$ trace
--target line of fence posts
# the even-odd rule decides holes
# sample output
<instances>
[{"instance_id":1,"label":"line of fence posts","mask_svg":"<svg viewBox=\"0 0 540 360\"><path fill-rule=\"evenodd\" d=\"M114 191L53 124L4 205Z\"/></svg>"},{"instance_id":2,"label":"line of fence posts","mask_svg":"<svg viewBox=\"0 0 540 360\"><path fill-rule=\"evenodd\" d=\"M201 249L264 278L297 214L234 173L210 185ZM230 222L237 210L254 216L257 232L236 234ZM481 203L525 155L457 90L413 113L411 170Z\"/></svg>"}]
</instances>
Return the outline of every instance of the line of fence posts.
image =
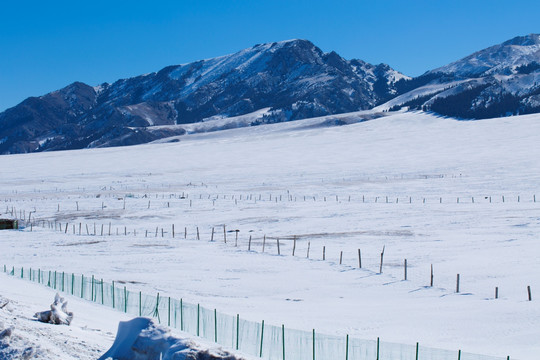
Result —
<instances>
[{"instance_id":1,"label":"line of fence posts","mask_svg":"<svg viewBox=\"0 0 540 360\"><path fill-rule=\"evenodd\" d=\"M385 246L384 245L380 255L379 273L382 274L384 259ZM404 258L404 280L408 280L408 260ZM460 274L456 274L456 282L455 293L460 293ZM430 287L433 287L434 283L433 263L430 266ZM295 256L297 245L297 236L293 235L293 241L292 256ZM361 249L358 249L358 268L362 268L362 262ZM279 237L276 238L278 256L281 255L280 245L281 245ZM238 233L241 231L237 229L235 230L230 230L235 232L235 246L238 246ZM527 297L529 301L532 301L532 295L530 287L529 285L527 288ZM309 259L311 243L308 240L306 258ZM322 259L326 261L326 246L323 246L322 251ZM263 236L262 252L265 253L266 235ZM252 237L250 234L248 242L248 251L251 251ZM499 299L499 288L496 286L494 299ZM55 221L54 224L54 229L57 229L57 223L59 229L62 230L62 224ZM340 251L339 264L342 265L343 261L343 251ZM199 227L196 227L197 240L200 240L200 234ZM224 237L224 242L226 242L226 225L223 225ZM42 225L45 229L45 220L36 220L39 226L40 221ZM172 236L175 237L175 225L172 223ZM66 223L63 231L67 233L69 223ZM214 233L214 227L212 227L211 241L213 241ZM187 238L187 226L184 229L184 237ZM82 223L79 223L79 233L80 235ZM104 224L101 224L101 234L103 234L103 230ZM111 222L109 222L109 235L111 230ZM49 223L49 228L53 228L52 223ZM87 233L89 232L88 228L88 224L86 224ZM126 226L123 233L127 234ZM156 235L159 229L158 226L156 229ZM94 224L94 235L95 233L95 222ZM75 225L73 225L74 231L75 234ZM162 228L162 237L164 231ZM147 230L145 236L147 236Z\"/></svg>"},{"instance_id":2,"label":"line of fence posts","mask_svg":"<svg viewBox=\"0 0 540 360\"><path fill-rule=\"evenodd\" d=\"M297 236L293 235L293 243L292 256L295 256L297 241ZM379 270L382 274L383 260L385 248L384 245L381 254L381 258ZM362 269L361 249L358 249L358 267ZM233 231L236 233L235 240L235 247L238 247L238 233L241 231L237 229ZM278 255L281 255L279 236L276 240ZM264 234L263 239L262 252L265 253L266 237ZM171 224L171 232L173 239L175 236L175 225ZM248 251L251 251L252 236L250 235L248 243ZM322 254L323 260L326 260L326 246L323 246L323 250ZM226 243L226 225L223 225L224 242ZM199 227L196 227L197 240L200 240L200 236ZM210 241L214 241L214 226L212 228ZM343 262L343 250L340 253L340 266ZM310 244L308 240L307 258L309 258ZM187 226L184 229L184 238L187 238ZM159 227L156 227L155 234L156 238L159 231ZM104 224L101 224L101 235L103 235ZM124 235L127 235L127 227L124 225ZM109 222L109 236L111 232L111 222ZM165 231L164 230L162 227L161 232L163 238ZM65 231L67 234L68 223L66 223ZM148 237L148 229L145 232L145 237ZM79 223L79 236L80 232L81 223ZM88 226L86 223L87 232L88 234ZM134 234L136 235L136 230L134 230ZM405 274L405 280L408 278ZM60 227L61 229L61 223L59 223ZM56 227L56 221L55 223L55 229ZM93 227L95 228L95 222ZM95 236L95 229L94 233Z\"/></svg>"},{"instance_id":3,"label":"line of fence posts","mask_svg":"<svg viewBox=\"0 0 540 360\"><path fill-rule=\"evenodd\" d=\"M17 214L16 210L14 206L10 210L8 205L6 208L6 213L11 213L12 217ZM26 212L24 208L23 210L19 210L19 218L26 221ZM37 211L29 211L28 222L30 224L31 232L34 225L31 220L32 214ZM485 196L484 199L489 199L489 203L493 202L492 201L492 196ZM79 203L80 202L76 201L76 211L79 211ZM503 194L501 197L503 203L507 200ZM519 203L521 199L521 195L517 195L517 202ZM475 199L473 195L471 198L471 203L475 204ZM101 211L105 208L103 200L101 203ZM90 235L89 229L86 223L86 229L87 235ZM57 205L57 212L61 211L59 202ZM533 194L533 202L536 203L536 196L537 195ZM123 199L123 208L125 211L125 196ZM81 223L79 223L79 235L81 235ZM457 197L455 202L460 203L460 199L461 198ZM439 203L443 203L442 197L439 197ZM409 203L412 203L412 197L409 196ZM362 202L365 202L365 197L363 194L362 198ZM386 203L388 203L388 196L385 195ZM426 198L423 198L421 202L426 203ZM377 196L374 201L376 204L379 197ZM75 225L73 225L73 232L75 235ZM399 198L400 197L396 198L396 203L399 203ZM224 234L224 242L226 242L226 234ZM96 235L95 226L94 222L94 235ZM349 194L348 200L350 203L351 197ZM148 210L150 207L150 200L148 203ZM171 207L168 201L167 203L167 207ZM287 197L292 200L292 195ZM190 200L190 208L192 204L192 200ZM103 224L101 234L103 236ZM336 201L338 201L338 197L336 194ZM251 199L251 196L245 198L247 199ZM67 223L65 231L67 234ZM111 235L110 227L109 229L109 235ZM316 200L315 195L312 199ZM173 230L173 239L174 237L174 228ZM277 202L278 197L275 197ZM327 197L324 197L325 202ZM304 195L304 202L306 198ZM270 200L272 198L270 194ZM294 197L294 198L296 202L296 197ZM187 234L184 235L187 237ZM280 198L281 201L281 195Z\"/></svg>"},{"instance_id":4,"label":"line of fence posts","mask_svg":"<svg viewBox=\"0 0 540 360\"><path fill-rule=\"evenodd\" d=\"M13 206L9 210L9 206L6 206L6 213L9 213L13 216L17 216L17 209ZM25 220L25 209L21 209L19 212L18 218ZM126 210L126 196L117 199L123 201L121 209ZM286 196L288 201L296 201L297 196L290 195ZM282 195L274 196L275 201L282 201ZM76 212L80 210L78 201L75 201ZM178 199L186 199L189 194L184 194ZM162 206L169 208L171 206L169 201ZM105 210L105 206L103 201L101 201L101 210ZM377 203L380 196L374 196L374 202ZM253 199L251 194L244 199L249 200ZM57 202L57 212L60 212L60 204ZM502 194L501 198L503 203L507 199ZM389 201L389 196L384 196L387 204ZM517 195L517 202L520 202L521 195ZM475 203L474 196L471 196L471 203ZM536 202L536 195L533 193L533 202ZM348 194L348 202L351 202L352 197ZM489 199L491 203L491 196L484 196L485 199ZM12 202L11 197L9 200L5 198L4 202ZM152 202L148 201L147 209L149 209ZM362 202L366 201L365 195L362 195ZM307 201L308 197L304 195L302 200ZM336 202L339 202L339 196L335 195ZM214 201L220 198L220 196L216 194ZM262 196L260 193L258 201L262 201ZM269 201L272 201L272 194L269 194ZM323 201L326 202L327 197L323 195ZM230 196L233 200L237 200L234 195ZM141 198L151 197L146 194ZM316 200L316 196L311 196L315 202ZM399 197L396 198L396 203L399 203ZM227 199L227 195L223 195L223 199ZM408 196L410 202L412 202L412 197ZM442 197L439 197L440 203L442 203ZM208 199L210 199L212 195L208 194ZM192 205L192 200L190 200L190 208ZM199 199L202 199L202 194L200 194ZM162 199L165 199L164 195L162 193ZM156 194L155 198L158 198L158 194ZM176 193L173 198L177 198ZM240 195L240 200L242 200L242 195ZM426 198L422 198L424 203ZM173 196L169 196L171 199ZM256 197L254 201L257 201ZM458 204L459 200L457 200Z\"/></svg>"},{"instance_id":5,"label":"line of fence posts","mask_svg":"<svg viewBox=\"0 0 540 360\"><path fill-rule=\"evenodd\" d=\"M297 236L293 235L293 241L292 256L295 256L297 245ZM362 269L362 262L361 249L358 249L358 267ZM281 243L278 236L276 240L278 255L281 255ZM235 247L238 247L238 234L241 230L235 229ZM175 229L175 224L171 224L171 235L174 239L176 234ZM267 235L263 236L262 252L265 253L266 241ZM224 243L227 243L226 232L226 225L223 225L223 235ZM381 255L381 260L379 272L382 273L382 269L384 252L384 246ZM215 228L212 226L210 242L214 241ZM252 237L250 234L248 242L248 251L251 251ZM323 260L326 260L326 246L323 246L322 254ZM200 231L198 225L196 228L196 234L197 240L200 240ZM310 248L311 244L308 240L307 255L305 256L309 259ZM343 262L343 250L340 253L340 266ZM104 235L104 224L101 224L101 230L100 234ZM109 235L111 235L112 224L109 221ZM155 230L155 237L158 237L159 225ZM184 229L184 238L187 238L187 226ZM128 235L127 227L124 225L124 235ZM65 233L67 233L69 223L65 223ZM162 227L161 232L162 237L164 237L165 232ZM145 230L145 237L148 237L148 230ZM61 223L58 223L60 228L62 228ZM134 235L136 236L136 230L133 231ZM87 232L88 234L88 226L86 223ZM81 223L79 223L79 227L82 227ZM55 229L57 223L55 221ZM42 227L45 227L44 222ZM95 228L95 222L93 227ZM94 233L95 236L95 229Z\"/></svg>"},{"instance_id":6,"label":"line of fence posts","mask_svg":"<svg viewBox=\"0 0 540 360\"><path fill-rule=\"evenodd\" d=\"M33 224L31 221L31 214L36 211L31 211L29 215L28 221L32 229ZM25 218L25 210L20 210L21 213L20 218L24 220ZM226 235L225 224L224 227L224 241L226 244ZM12 205L11 214L16 213L15 209ZM536 196L537 195L533 194L533 202L537 203L536 202ZM81 235L81 223L79 223L79 235ZM521 195L517 195L517 201L520 202ZM125 209L125 196L123 199L123 209ZM111 235L111 225L109 222L109 235ZM503 203L505 202L505 197L504 194L501 198ZM79 205L77 200L76 205L77 211L79 211ZM68 227L68 223L66 223L65 233L67 233ZM475 203L474 197L475 196L471 197L471 202ZM485 199L489 198L489 202L491 203L491 196L487 197L486 195ZM6 213L10 213L9 207L6 208ZM173 226L172 236L174 239L174 223ZM365 197L363 194L362 198L362 202L365 202ZM185 238L187 238L187 227L185 230ZM89 234L88 225L86 223L87 231L88 236ZM442 197L440 197L438 202L442 203ZM102 223L101 235L103 235L103 225ZM73 232L75 235L75 225L73 225ZM409 202L412 203L412 197L409 197ZM58 204L57 212L60 210L60 205ZM101 208L104 209L104 203L102 202ZM95 227L95 222L94 225L94 235L96 234ZM375 197L375 202L377 202L378 197ZM423 203L425 203L426 198L423 198ZM386 196L386 202L388 202L388 196ZM459 197L457 197L457 203L459 203ZM197 237L199 240L199 236L197 233ZM336 195L336 202L338 198ZM55 230L56 228L56 221L55 223ZM272 198L270 194L270 200ZM349 202L350 200L350 194L349 196ZM148 207L148 209L150 205L150 201ZM162 234L164 231L162 228ZM398 201L396 199L396 204ZM126 230L125 233L127 235ZM60 226L61 229L61 223ZM118 228L117 231L118 234Z\"/></svg>"}]
</instances>

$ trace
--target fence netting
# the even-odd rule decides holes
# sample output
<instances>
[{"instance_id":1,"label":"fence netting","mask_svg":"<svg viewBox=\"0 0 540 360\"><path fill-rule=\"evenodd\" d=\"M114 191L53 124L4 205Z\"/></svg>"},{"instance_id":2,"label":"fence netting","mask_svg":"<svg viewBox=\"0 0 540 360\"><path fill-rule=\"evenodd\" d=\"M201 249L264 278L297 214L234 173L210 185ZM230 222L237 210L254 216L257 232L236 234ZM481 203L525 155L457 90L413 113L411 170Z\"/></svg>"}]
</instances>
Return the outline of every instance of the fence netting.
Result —
<instances>
[{"instance_id":1,"label":"fence netting","mask_svg":"<svg viewBox=\"0 0 540 360\"><path fill-rule=\"evenodd\" d=\"M19 268L8 269L4 265L4 272L10 275L42 284L62 292L136 316L144 316L156 319L159 323L214 342L230 349L239 350L245 354L270 360L412 360L507 360L507 357L498 357L425 347L417 344L411 345L383 342L378 340L365 340L344 336L320 334L313 331L296 330L268 324L263 321L257 322L240 319L240 317L222 313L212 309L157 294L150 295L128 290L126 284L117 282L106 282L93 276L77 275L70 273Z\"/></svg>"}]
</instances>

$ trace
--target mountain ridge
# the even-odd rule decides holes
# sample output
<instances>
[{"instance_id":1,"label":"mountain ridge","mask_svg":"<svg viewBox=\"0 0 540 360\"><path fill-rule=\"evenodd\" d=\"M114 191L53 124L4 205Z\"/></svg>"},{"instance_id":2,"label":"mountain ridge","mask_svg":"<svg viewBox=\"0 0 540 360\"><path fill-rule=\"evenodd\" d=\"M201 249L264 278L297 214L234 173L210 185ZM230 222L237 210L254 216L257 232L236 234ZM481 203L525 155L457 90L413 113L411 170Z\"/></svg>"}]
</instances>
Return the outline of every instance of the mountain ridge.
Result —
<instances>
[{"instance_id":1,"label":"mountain ridge","mask_svg":"<svg viewBox=\"0 0 540 360\"><path fill-rule=\"evenodd\" d=\"M181 126L154 128L158 126L189 124L249 114L258 114L248 126L371 109L386 111L407 108L426 110L460 118L484 118L540 111L540 34L520 36L476 52L466 57L412 79L384 64L373 65L358 59L346 60L334 51L325 53L308 40L296 39L256 45L230 54L179 65L170 65L158 71L95 86L77 82L42 96L29 98L0 114L0 153L4 154L139 144L187 133Z\"/></svg>"}]
</instances>

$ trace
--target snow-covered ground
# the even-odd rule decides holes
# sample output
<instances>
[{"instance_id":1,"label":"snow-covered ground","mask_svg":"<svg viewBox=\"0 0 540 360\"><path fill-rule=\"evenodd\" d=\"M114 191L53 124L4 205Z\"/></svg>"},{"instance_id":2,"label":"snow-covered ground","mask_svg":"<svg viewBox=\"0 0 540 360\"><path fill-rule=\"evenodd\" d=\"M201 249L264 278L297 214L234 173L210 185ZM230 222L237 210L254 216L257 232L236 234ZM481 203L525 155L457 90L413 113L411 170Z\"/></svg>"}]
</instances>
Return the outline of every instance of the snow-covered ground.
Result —
<instances>
[{"instance_id":1,"label":"snow-covered ground","mask_svg":"<svg viewBox=\"0 0 540 360\"><path fill-rule=\"evenodd\" d=\"M19 279L11 278L4 274L0 274L1 294L0 302L7 305L0 310L0 319L2 330L12 328L9 351L18 354L23 354L25 350L31 348L26 352L33 354L31 358L46 359L98 359L112 345L119 321L125 321L129 318L124 314L95 304L72 297L68 297L68 308L75 313L75 319L71 326L59 325L54 325L38 322L33 316L35 312L48 309L55 295L54 290ZM0 358L12 359L4 353L0 351Z\"/></svg>"},{"instance_id":2,"label":"snow-covered ground","mask_svg":"<svg viewBox=\"0 0 540 360\"><path fill-rule=\"evenodd\" d=\"M54 290L41 285L30 284L26 281L0 274L0 282L2 290L0 297L0 333L7 329L11 334L0 338L0 359L55 359L60 360L83 359L94 360L99 358L107 359L120 357L134 359L139 354L148 354L149 358L159 358L159 353L163 351L163 359L182 359L181 354L184 355L207 351L220 359L219 355L229 360L236 360L219 347L204 340L194 340L192 336L175 330L171 331L163 326L153 323L148 324L149 319L141 318L134 320L124 313L68 295L62 294L68 302L68 309L74 313L75 318L71 325L54 325L37 321L32 315L35 312L47 309L55 295ZM249 360L245 355L240 354L237 358ZM122 332L118 326L122 322Z\"/></svg>"},{"instance_id":3,"label":"snow-covered ground","mask_svg":"<svg viewBox=\"0 0 540 360\"><path fill-rule=\"evenodd\" d=\"M1 156L0 210L46 224L18 231L0 232L1 245L0 264L79 273L130 284L130 289L179 298L243 318L310 331L397 342L522 359L535 359L540 352L538 340L540 322L538 237L540 223L540 115L462 122L422 113L399 113L345 126L325 127L331 123L309 120L183 136L179 142L116 148ZM383 274L379 274L380 254L384 246ZM431 264L434 270L434 287L429 287ZM460 274L460 293L456 293L456 274ZM407 281L404 281L403 260L407 259ZM358 268L358 248L362 255L362 269ZM532 301L528 301L527 286L532 289ZM494 300L495 286L499 288L499 299ZM224 243L223 224L229 232Z\"/></svg>"}]
</instances>

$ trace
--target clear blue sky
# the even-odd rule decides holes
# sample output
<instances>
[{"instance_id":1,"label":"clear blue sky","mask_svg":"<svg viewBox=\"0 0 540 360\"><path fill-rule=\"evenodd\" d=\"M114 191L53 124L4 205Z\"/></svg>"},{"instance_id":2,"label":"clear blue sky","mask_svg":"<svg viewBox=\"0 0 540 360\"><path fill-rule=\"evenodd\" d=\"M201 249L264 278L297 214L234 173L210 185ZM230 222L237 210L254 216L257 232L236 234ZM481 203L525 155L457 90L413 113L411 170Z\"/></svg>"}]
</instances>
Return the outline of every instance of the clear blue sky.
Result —
<instances>
[{"instance_id":1,"label":"clear blue sky","mask_svg":"<svg viewBox=\"0 0 540 360\"><path fill-rule=\"evenodd\" d=\"M358 58L373 63L383 62L408 75L414 76L515 36L540 32L540 1L487 1L463 0L443 1L434 0L424 1L275 0L269 1L228 0L124 1L36 1L4 1L0 7L0 112L31 96L38 96L78 81L94 85L158 70L168 65L179 64L230 53L260 43L296 38L308 39L325 51L335 51L347 59Z\"/></svg>"}]
</instances>

